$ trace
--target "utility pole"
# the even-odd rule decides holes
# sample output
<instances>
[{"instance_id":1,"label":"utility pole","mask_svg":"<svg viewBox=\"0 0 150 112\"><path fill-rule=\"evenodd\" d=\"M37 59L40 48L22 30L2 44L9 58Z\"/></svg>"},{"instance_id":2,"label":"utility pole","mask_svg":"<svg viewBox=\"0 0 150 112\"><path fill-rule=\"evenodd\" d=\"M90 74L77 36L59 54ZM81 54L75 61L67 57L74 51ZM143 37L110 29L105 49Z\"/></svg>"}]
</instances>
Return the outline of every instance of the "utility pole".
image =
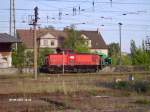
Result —
<instances>
[{"instance_id":1,"label":"utility pole","mask_svg":"<svg viewBox=\"0 0 150 112\"><path fill-rule=\"evenodd\" d=\"M9 27L9 33L11 36L12 30L12 0L10 0L10 14Z\"/></svg>"},{"instance_id":2,"label":"utility pole","mask_svg":"<svg viewBox=\"0 0 150 112\"><path fill-rule=\"evenodd\" d=\"M63 65L62 69L63 67L63 71L62 72L64 76L64 70L65 72L64 65L64 51L63 49L63 54L62 59Z\"/></svg>"},{"instance_id":3,"label":"utility pole","mask_svg":"<svg viewBox=\"0 0 150 112\"><path fill-rule=\"evenodd\" d=\"M16 35L16 14L15 10L16 12L15 5L15 0L13 0L13 9L12 7L13 11L13 35L16 39L17 38ZM17 42L15 45L17 51Z\"/></svg>"},{"instance_id":4,"label":"utility pole","mask_svg":"<svg viewBox=\"0 0 150 112\"><path fill-rule=\"evenodd\" d=\"M15 11L15 0L13 0L13 35L16 39L16 24Z\"/></svg>"},{"instance_id":5,"label":"utility pole","mask_svg":"<svg viewBox=\"0 0 150 112\"><path fill-rule=\"evenodd\" d=\"M37 79L37 34L36 30L37 22L39 18L38 17L38 7L36 7L34 8L35 18L33 23L34 29L34 71L35 79Z\"/></svg>"},{"instance_id":6,"label":"utility pole","mask_svg":"<svg viewBox=\"0 0 150 112\"><path fill-rule=\"evenodd\" d=\"M112 8L112 0L110 0L110 4Z\"/></svg>"},{"instance_id":7,"label":"utility pole","mask_svg":"<svg viewBox=\"0 0 150 112\"><path fill-rule=\"evenodd\" d=\"M33 36L34 40L34 44L33 42L34 46L34 76L36 80L37 78L37 31L36 33L37 22L39 18L38 15L38 7L35 7L34 10L34 17L33 21L31 16L31 20L33 22L28 25L33 25L33 27L34 33L33 31L34 35Z\"/></svg>"},{"instance_id":8,"label":"utility pole","mask_svg":"<svg viewBox=\"0 0 150 112\"><path fill-rule=\"evenodd\" d=\"M121 36L122 36L121 33L121 29L123 24L121 22L117 24L119 24L119 34L120 46L120 53L119 62L120 66L122 64L121 60L122 62L122 58L121 55L122 57L121 48L122 50L121 43L122 45L121 40L122 39Z\"/></svg>"}]
</instances>

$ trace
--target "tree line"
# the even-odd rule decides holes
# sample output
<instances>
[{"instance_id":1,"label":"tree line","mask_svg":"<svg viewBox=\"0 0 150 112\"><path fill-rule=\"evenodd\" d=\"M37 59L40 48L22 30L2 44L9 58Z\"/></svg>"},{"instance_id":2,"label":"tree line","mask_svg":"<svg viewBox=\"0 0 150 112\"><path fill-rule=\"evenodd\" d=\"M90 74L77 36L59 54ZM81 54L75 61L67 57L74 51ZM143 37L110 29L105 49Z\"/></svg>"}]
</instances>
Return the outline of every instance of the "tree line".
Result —
<instances>
[{"instance_id":1,"label":"tree line","mask_svg":"<svg viewBox=\"0 0 150 112\"><path fill-rule=\"evenodd\" d=\"M145 47L144 41L142 41L141 46L137 47L137 46L134 40L131 40L130 45L130 53L121 56L121 64L124 65L141 65L147 67L145 68L149 68L150 62L150 51L147 51L146 49L146 45ZM109 55L112 59L112 64L115 65L119 65L120 57L119 59L120 48L118 43L112 43L108 45L109 49Z\"/></svg>"}]
</instances>

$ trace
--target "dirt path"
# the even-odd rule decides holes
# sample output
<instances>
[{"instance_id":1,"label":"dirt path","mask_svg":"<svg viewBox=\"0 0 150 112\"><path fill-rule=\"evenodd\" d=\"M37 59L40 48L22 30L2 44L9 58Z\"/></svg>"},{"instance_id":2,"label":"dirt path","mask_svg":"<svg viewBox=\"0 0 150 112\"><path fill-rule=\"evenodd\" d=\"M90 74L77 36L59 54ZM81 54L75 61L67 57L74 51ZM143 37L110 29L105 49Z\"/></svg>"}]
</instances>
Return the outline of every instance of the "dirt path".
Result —
<instances>
[{"instance_id":1,"label":"dirt path","mask_svg":"<svg viewBox=\"0 0 150 112\"><path fill-rule=\"evenodd\" d=\"M61 112L59 111L68 112L149 112L150 108L150 106L148 105L143 105L135 104L134 102L136 101L136 97L118 97L104 96L98 95L100 96L89 96L85 93L84 95L84 93L76 95L77 94L71 95L66 95L68 96L61 94L43 94L35 93L33 94L1 94L0 97L0 108L1 112L54 112ZM150 98L150 97L148 97L146 98Z\"/></svg>"}]
</instances>

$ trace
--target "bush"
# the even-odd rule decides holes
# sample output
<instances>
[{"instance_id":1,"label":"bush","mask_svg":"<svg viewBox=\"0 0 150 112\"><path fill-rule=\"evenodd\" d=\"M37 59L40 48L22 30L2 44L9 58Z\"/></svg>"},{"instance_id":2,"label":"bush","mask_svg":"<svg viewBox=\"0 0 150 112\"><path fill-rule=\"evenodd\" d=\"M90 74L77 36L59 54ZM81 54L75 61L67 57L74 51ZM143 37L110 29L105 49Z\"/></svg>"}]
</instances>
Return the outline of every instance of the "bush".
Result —
<instances>
[{"instance_id":1,"label":"bush","mask_svg":"<svg viewBox=\"0 0 150 112\"><path fill-rule=\"evenodd\" d=\"M144 99L140 99L138 100L137 100L133 103L140 104L146 104L144 105L150 104L150 100Z\"/></svg>"},{"instance_id":2,"label":"bush","mask_svg":"<svg viewBox=\"0 0 150 112\"><path fill-rule=\"evenodd\" d=\"M25 64L24 65L25 61L25 50L26 48L24 44L20 43L16 45L19 45L16 47L18 48L14 50L12 54L12 62L13 66L18 68L21 74L22 72L22 68L23 68Z\"/></svg>"},{"instance_id":3,"label":"bush","mask_svg":"<svg viewBox=\"0 0 150 112\"><path fill-rule=\"evenodd\" d=\"M124 81L119 81L121 82L118 82L114 84L114 88L119 89L129 89L130 86L128 82Z\"/></svg>"},{"instance_id":4,"label":"bush","mask_svg":"<svg viewBox=\"0 0 150 112\"><path fill-rule=\"evenodd\" d=\"M138 81L139 82L135 82L133 85L133 88L136 92L141 93L141 92L144 93L149 91L150 89L150 83L149 82L145 82L144 80L144 82Z\"/></svg>"},{"instance_id":5,"label":"bush","mask_svg":"<svg viewBox=\"0 0 150 112\"><path fill-rule=\"evenodd\" d=\"M136 91L138 93L145 93L149 91L150 91L150 83L145 81L141 81L129 82L125 81L121 81L113 84L113 88L118 89L123 89L131 91Z\"/></svg>"},{"instance_id":6,"label":"bush","mask_svg":"<svg viewBox=\"0 0 150 112\"><path fill-rule=\"evenodd\" d=\"M50 53L54 53L54 51L52 49L48 48L44 48L42 49L39 50L38 63L39 67L40 66L44 64L44 59L46 55Z\"/></svg>"}]
</instances>

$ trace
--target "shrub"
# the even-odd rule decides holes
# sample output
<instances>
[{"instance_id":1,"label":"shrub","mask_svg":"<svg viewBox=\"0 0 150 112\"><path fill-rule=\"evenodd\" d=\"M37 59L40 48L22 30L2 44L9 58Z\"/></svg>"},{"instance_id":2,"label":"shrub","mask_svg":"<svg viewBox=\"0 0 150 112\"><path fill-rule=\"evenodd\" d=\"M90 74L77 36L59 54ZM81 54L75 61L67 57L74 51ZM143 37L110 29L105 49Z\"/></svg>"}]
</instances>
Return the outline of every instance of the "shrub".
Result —
<instances>
[{"instance_id":1,"label":"shrub","mask_svg":"<svg viewBox=\"0 0 150 112\"><path fill-rule=\"evenodd\" d=\"M121 81L113 84L113 88L119 89L123 89L131 91L136 91L138 93L145 93L149 91L150 91L150 83L145 81L141 81L129 82L125 81Z\"/></svg>"},{"instance_id":2,"label":"shrub","mask_svg":"<svg viewBox=\"0 0 150 112\"><path fill-rule=\"evenodd\" d=\"M129 85L130 86L128 82L124 81L121 81L114 83L114 86L113 84L114 88L119 89L129 89Z\"/></svg>"},{"instance_id":3,"label":"shrub","mask_svg":"<svg viewBox=\"0 0 150 112\"><path fill-rule=\"evenodd\" d=\"M54 53L54 51L52 49L48 48L44 48L42 49L39 50L38 63L39 67L40 66L44 64L44 59L46 55L50 53Z\"/></svg>"},{"instance_id":4,"label":"shrub","mask_svg":"<svg viewBox=\"0 0 150 112\"><path fill-rule=\"evenodd\" d=\"M138 100L137 100L133 103L140 104L150 104L150 100L144 99L140 99Z\"/></svg>"},{"instance_id":5,"label":"shrub","mask_svg":"<svg viewBox=\"0 0 150 112\"><path fill-rule=\"evenodd\" d=\"M133 84L133 88L136 92L141 93L141 92L144 93L149 91L150 89L150 83L145 81L138 81Z\"/></svg>"}]
</instances>

